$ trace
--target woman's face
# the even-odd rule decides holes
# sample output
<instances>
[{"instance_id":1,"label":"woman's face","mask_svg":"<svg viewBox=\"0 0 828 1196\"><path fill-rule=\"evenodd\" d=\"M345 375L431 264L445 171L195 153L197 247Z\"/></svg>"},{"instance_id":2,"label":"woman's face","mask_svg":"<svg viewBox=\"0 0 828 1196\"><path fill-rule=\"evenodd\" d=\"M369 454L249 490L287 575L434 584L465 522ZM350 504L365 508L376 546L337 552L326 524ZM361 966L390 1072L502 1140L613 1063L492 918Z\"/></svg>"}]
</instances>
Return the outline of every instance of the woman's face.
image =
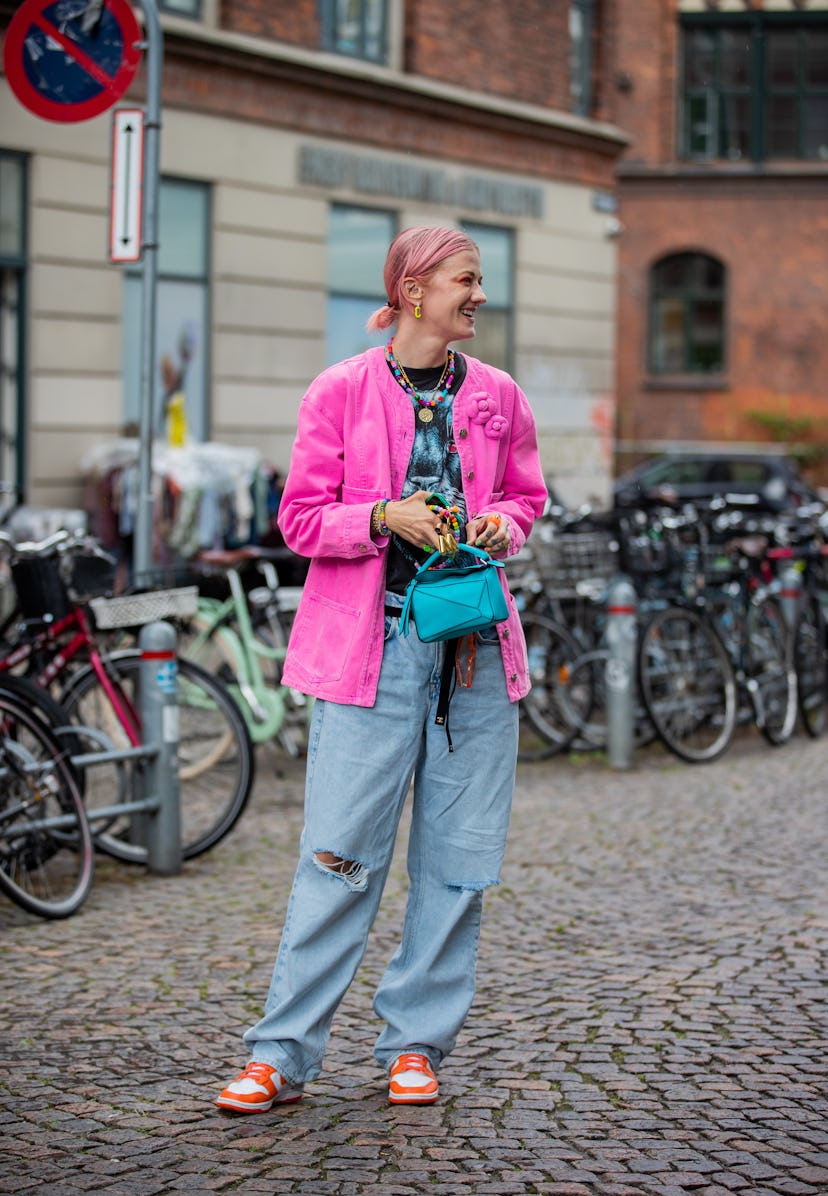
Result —
<instances>
[{"instance_id":1,"label":"woman's face","mask_svg":"<svg viewBox=\"0 0 828 1196\"><path fill-rule=\"evenodd\" d=\"M439 332L446 343L474 337L477 309L487 300L482 287L480 256L476 250L464 250L448 258L435 269L422 286L423 294L421 301L423 331Z\"/></svg>"}]
</instances>

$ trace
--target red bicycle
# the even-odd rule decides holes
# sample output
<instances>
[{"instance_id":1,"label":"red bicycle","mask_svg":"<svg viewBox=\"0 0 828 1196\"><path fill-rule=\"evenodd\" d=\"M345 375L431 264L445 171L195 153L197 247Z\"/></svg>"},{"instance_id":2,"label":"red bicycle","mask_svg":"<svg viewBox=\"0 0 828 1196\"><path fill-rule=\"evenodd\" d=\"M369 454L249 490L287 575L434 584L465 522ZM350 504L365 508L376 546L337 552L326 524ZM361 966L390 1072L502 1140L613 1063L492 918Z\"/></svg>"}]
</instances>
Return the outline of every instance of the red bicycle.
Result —
<instances>
[{"instance_id":1,"label":"red bicycle","mask_svg":"<svg viewBox=\"0 0 828 1196\"><path fill-rule=\"evenodd\" d=\"M8 534L0 531L0 545L8 559L16 598L15 607L0 627L0 673L21 671L36 683L41 693L37 704L43 718L61 728L68 752L80 769L86 756L133 748L138 756L142 745L138 695L141 656L137 649L113 649L105 639L109 627L131 627L181 613L182 590L154 591L97 602L94 616L89 603L110 591L115 562L91 539L61 531L40 542L15 543ZM177 660L179 735L179 779L183 859L202 854L226 835L239 818L249 798L254 778L254 750L243 716L222 682L189 660ZM133 840L131 817L109 818L98 825L93 811L127 798L128 772L122 759L83 769L81 782L97 846L123 861L145 862L146 848Z\"/></svg>"}]
</instances>

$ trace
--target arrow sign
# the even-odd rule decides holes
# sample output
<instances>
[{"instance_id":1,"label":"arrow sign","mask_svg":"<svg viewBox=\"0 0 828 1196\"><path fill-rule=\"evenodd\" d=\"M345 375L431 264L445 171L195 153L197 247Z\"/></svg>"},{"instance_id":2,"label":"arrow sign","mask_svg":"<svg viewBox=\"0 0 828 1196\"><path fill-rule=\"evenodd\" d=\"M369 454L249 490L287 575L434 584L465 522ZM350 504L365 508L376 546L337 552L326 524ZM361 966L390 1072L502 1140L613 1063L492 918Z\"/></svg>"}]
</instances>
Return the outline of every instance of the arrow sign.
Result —
<instances>
[{"instance_id":1,"label":"arrow sign","mask_svg":"<svg viewBox=\"0 0 828 1196\"><path fill-rule=\"evenodd\" d=\"M141 259L142 243L143 180L144 166L144 111L140 109L117 109L113 115L112 162L110 193L110 216L109 259L113 262L133 262Z\"/></svg>"}]
</instances>

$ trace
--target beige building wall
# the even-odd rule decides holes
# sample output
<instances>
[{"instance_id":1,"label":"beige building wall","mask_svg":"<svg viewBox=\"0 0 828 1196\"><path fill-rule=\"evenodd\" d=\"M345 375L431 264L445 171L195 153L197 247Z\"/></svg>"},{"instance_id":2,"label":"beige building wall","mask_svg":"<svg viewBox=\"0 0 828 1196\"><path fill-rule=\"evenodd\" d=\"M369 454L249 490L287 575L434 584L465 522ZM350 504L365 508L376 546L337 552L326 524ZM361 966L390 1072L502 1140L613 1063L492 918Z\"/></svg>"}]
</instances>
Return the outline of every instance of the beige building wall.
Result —
<instances>
[{"instance_id":1,"label":"beige building wall","mask_svg":"<svg viewBox=\"0 0 828 1196\"><path fill-rule=\"evenodd\" d=\"M542 214L508 216L501 213L356 191L348 186L324 187L300 182L300 148L327 143L273 128L167 109L160 138L162 174L208 182L213 188L211 376L211 439L230 444L256 446L265 458L284 468L289 460L298 403L308 382L324 366L328 204L333 200L397 210L401 224L466 220L516 228L515 374L537 412L545 470L568 503L605 498L609 490L615 257L612 222L587 186L502 177L504 182L540 189ZM89 450L120 435L122 424L122 269L107 259L110 114L70 126L44 121L25 111L0 78L0 148L29 152L28 423L28 500L34 504L77 505L82 499L81 461ZM327 149L397 162L396 157L350 144ZM405 156L405 165L451 172L446 163Z\"/></svg>"}]
</instances>

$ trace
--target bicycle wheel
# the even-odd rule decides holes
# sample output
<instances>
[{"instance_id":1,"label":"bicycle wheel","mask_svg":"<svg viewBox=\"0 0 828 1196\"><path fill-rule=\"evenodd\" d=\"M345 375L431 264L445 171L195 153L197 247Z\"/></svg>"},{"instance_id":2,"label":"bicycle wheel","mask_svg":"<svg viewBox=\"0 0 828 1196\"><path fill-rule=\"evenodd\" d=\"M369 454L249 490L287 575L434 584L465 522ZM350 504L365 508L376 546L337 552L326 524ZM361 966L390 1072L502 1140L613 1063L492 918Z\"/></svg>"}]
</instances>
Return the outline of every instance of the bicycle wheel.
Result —
<instances>
[{"instance_id":1,"label":"bicycle wheel","mask_svg":"<svg viewBox=\"0 0 828 1196\"><path fill-rule=\"evenodd\" d=\"M52 919L64 918L76 912L88 895L93 881L94 861L92 839L83 800L60 743L37 714L8 690L0 689L0 888L26 911Z\"/></svg>"},{"instance_id":2,"label":"bicycle wheel","mask_svg":"<svg viewBox=\"0 0 828 1196\"><path fill-rule=\"evenodd\" d=\"M31 707L32 711L40 716L50 730L68 726L71 720L65 708L48 692L27 677L4 673L0 677L0 688ZM64 747L74 754L82 749L80 738L68 732L67 738L62 741ZM76 778L82 786L82 772L78 771Z\"/></svg>"},{"instance_id":3,"label":"bicycle wheel","mask_svg":"<svg viewBox=\"0 0 828 1196\"><path fill-rule=\"evenodd\" d=\"M580 654L569 667L561 672L557 697L567 716L578 728L571 747L578 750L602 750L607 747L608 739L606 672L610 655L608 648L599 648ZM634 695L633 730L633 746L637 748L650 743L656 736L656 732L636 686Z\"/></svg>"},{"instance_id":4,"label":"bicycle wheel","mask_svg":"<svg viewBox=\"0 0 828 1196\"><path fill-rule=\"evenodd\" d=\"M723 753L731 741L735 730L737 710L735 675L721 639L697 611L675 607L669 607L656 613L642 634L639 650L639 673L643 699L658 734L667 747L680 758L692 763L712 761Z\"/></svg>"},{"instance_id":5,"label":"bicycle wheel","mask_svg":"<svg viewBox=\"0 0 828 1196\"><path fill-rule=\"evenodd\" d=\"M757 724L767 741L777 746L787 742L794 730L797 714L797 682L793 659L793 642L780 607L774 600L766 599L757 604L751 604L748 610L746 624L746 663L747 687L753 702Z\"/></svg>"},{"instance_id":6,"label":"bicycle wheel","mask_svg":"<svg viewBox=\"0 0 828 1196\"><path fill-rule=\"evenodd\" d=\"M254 744L267 744L295 759L305 753L309 726L310 702L295 691L282 687L280 680L285 649L274 645L265 626L253 628L251 643L245 645L241 628L216 624L209 612L199 612L186 621L179 631L178 648L179 656L188 659L219 679L227 688L243 714ZM257 679L252 675L256 666L261 670Z\"/></svg>"},{"instance_id":7,"label":"bicycle wheel","mask_svg":"<svg viewBox=\"0 0 828 1196\"><path fill-rule=\"evenodd\" d=\"M521 618L526 639L529 670L532 688L520 704L519 758L525 760L544 759L567 749L578 731L578 725L571 720L565 707L558 699L560 675L579 654L578 645L568 631L554 620L539 614L527 613Z\"/></svg>"},{"instance_id":8,"label":"bicycle wheel","mask_svg":"<svg viewBox=\"0 0 828 1196\"><path fill-rule=\"evenodd\" d=\"M183 859L192 859L212 847L232 829L248 802L255 775L254 749L242 714L222 683L189 660L178 659L179 762L179 786ZM147 848L135 840L135 828L131 819L126 817L97 834L93 809L113 804L113 786L108 766L93 766L88 770L86 790L87 806L91 815L96 844L107 853L129 862L145 862ZM68 712L80 723L104 730L117 749L129 746L125 729L113 723L114 713L94 669L89 666L75 674L61 699ZM130 651L109 655L104 664L124 696L136 709L139 702L140 654Z\"/></svg>"},{"instance_id":9,"label":"bicycle wheel","mask_svg":"<svg viewBox=\"0 0 828 1196\"><path fill-rule=\"evenodd\" d=\"M828 699L828 645L826 641L826 623L821 604L815 595L807 595L795 627L793 639L794 665L796 671L799 710L804 728L808 735L815 738L823 734L826 727L826 703Z\"/></svg>"}]
</instances>

